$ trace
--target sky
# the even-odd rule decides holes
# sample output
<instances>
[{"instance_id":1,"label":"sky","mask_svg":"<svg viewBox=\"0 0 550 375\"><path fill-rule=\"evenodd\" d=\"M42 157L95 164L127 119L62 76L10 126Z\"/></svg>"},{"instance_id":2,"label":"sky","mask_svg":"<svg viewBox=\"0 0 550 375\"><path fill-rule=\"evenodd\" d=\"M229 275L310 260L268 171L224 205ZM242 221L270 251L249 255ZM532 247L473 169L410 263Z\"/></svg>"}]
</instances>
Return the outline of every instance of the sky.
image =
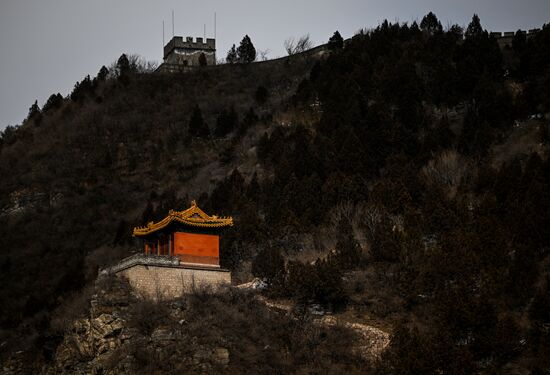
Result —
<instances>
[{"instance_id":1,"label":"sky","mask_svg":"<svg viewBox=\"0 0 550 375\"><path fill-rule=\"evenodd\" d=\"M165 23L165 43L172 37L172 9L175 16L174 35L202 37L206 23L206 37L214 37L214 13L216 13L217 58L224 58L233 43L238 44L245 34L249 35L257 50L266 51L269 58L284 56L284 40L309 34L315 45L325 43L336 29L347 39L363 28L373 28L385 19L402 22L420 21L426 13L433 10L444 26L456 23L466 27L474 13L479 14L483 27L492 31L511 31L534 28L550 22L550 0L340 0L336 1L320 0L198 0L194 1L172 0L0 0L0 130L6 126L20 124L28 114L29 107L36 99L41 107L52 93L70 94L75 83L88 75L94 77L102 66L111 64L123 53L138 54L151 61L162 62L163 19Z\"/></svg>"}]
</instances>

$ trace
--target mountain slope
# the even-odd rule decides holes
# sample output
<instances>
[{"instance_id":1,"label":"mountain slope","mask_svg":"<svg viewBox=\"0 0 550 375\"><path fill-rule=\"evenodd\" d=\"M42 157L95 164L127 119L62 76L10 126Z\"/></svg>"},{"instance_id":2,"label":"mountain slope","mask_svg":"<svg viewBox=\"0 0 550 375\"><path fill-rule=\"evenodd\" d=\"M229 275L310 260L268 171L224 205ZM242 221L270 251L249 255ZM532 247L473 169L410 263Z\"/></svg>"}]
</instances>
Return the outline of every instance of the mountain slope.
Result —
<instances>
[{"instance_id":1,"label":"mountain slope","mask_svg":"<svg viewBox=\"0 0 550 375\"><path fill-rule=\"evenodd\" d=\"M291 300L299 312L313 302L349 321L369 322L393 329L392 342L378 364L379 373L441 373L502 372L506 367L534 371L548 367L548 292L550 232L550 181L549 140L550 28L546 26L530 39L518 32L512 47L501 50L475 16L465 33L456 26L444 31L433 16L420 25L382 23L376 30L359 33L342 46L332 45L329 53L297 56L266 63L212 67L176 77L119 72L109 79L82 84L57 110L36 114L20 128L2 136L0 171L5 178L2 184L2 282L13 287L2 290L2 336L45 361L50 360L64 333L52 323L60 316L77 316L86 308L78 307L80 292L95 279L97 268L129 254L137 246L129 236L131 226L165 215L170 208L182 208L195 197L207 212L235 215L236 226L223 237L222 265L232 269L236 282L259 275L270 285L265 296ZM26 330L26 340L14 340Z\"/></svg>"},{"instance_id":2,"label":"mountain slope","mask_svg":"<svg viewBox=\"0 0 550 375\"><path fill-rule=\"evenodd\" d=\"M0 187L3 211L0 219L3 227L2 253L3 281L13 286L2 291L2 300L11 302L2 306L2 326L11 328L31 319L31 325L41 325L42 312L54 308L73 292L95 278L97 268L129 254L137 245L130 236L132 226L144 223L142 215L149 201L159 208L158 215L164 215L168 209L183 207L229 173L248 156L237 156L236 146L253 143L254 135L211 139L207 140L190 136L188 126L194 106L202 107L204 119L214 132L220 112L233 108L239 119L228 131L236 133L245 120L250 108L254 107L252 119L258 127L273 117L306 75L315 59L296 58L247 66L219 66L183 75L132 74L128 81L113 79L97 82L94 88L80 93L77 100L65 100L62 105L26 122L13 133L5 131L1 150L0 173L3 177ZM256 92L259 87L267 89L270 95L261 105L257 103Z\"/></svg>"}]
</instances>

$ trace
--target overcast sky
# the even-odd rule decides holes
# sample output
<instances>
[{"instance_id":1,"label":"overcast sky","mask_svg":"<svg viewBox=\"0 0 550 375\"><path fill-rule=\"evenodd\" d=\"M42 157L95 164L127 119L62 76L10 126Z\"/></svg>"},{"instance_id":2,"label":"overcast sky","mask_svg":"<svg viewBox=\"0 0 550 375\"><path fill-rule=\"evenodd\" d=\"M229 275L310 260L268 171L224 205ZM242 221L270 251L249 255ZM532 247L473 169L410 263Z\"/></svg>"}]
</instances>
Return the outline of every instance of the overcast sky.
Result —
<instances>
[{"instance_id":1,"label":"overcast sky","mask_svg":"<svg viewBox=\"0 0 550 375\"><path fill-rule=\"evenodd\" d=\"M50 94L59 92L64 96L70 93L74 84L88 74L93 77L102 65L108 65L124 53L136 53L149 60L162 61L162 21L165 21L166 43L172 35L171 11L175 11L175 35L201 37L205 23L207 37L214 37L214 12L217 12L217 58L224 57L232 43L238 44L245 34L249 34L257 50L268 50L271 58L284 55L283 42L289 37L298 37L308 33L316 45L324 43L336 29L346 38L352 36L358 29L375 27L383 19L401 22L419 20L430 10L435 12L444 26L453 23L467 25L473 13L478 13L485 29L496 31L512 31L537 27L550 21L550 0L340 0L336 1L318 0L199 0L195 1L155 0L0 0L0 130L7 125L20 124L27 114L29 107L36 99L41 107Z\"/></svg>"}]
</instances>

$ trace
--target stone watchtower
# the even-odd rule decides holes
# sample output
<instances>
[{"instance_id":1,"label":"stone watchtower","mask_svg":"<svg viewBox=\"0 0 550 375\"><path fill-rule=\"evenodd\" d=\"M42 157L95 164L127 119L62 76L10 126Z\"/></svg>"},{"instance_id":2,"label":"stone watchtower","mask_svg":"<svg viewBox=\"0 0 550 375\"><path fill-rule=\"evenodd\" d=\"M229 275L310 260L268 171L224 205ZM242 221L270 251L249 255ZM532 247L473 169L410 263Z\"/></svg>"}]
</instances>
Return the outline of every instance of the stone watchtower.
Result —
<instances>
[{"instance_id":1,"label":"stone watchtower","mask_svg":"<svg viewBox=\"0 0 550 375\"><path fill-rule=\"evenodd\" d=\"M215 39L209 38L204 40L198 36L194 42L192 37L188 37L184 40L182 36L174 36L164 47L163 63L159 66L158 71L163 72L179 72L187 70L188 67L195 67L201 65L201 60L205 61L207 65L216 65L216 56Z\"/></svg>"}]
</instances>

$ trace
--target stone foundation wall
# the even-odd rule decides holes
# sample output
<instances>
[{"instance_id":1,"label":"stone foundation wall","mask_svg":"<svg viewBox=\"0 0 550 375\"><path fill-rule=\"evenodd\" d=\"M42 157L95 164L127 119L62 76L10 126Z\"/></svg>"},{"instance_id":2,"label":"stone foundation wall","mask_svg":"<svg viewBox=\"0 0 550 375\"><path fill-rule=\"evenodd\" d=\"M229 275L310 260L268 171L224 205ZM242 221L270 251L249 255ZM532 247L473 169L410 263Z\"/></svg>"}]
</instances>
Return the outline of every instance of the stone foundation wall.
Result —
<instances>
[{"instance_id":1,"label":"stone foundation wall","mask_svg":"<svg viewBox=\"0 0 550 375\"><path fill-rule=\"evenodd\" d=\"M136 265L118 272L117 275L121 275L127 278L134 289L144 296L155 299L162 298L176 298L183 294L192 292L194 288L210 287L216 289L224 284L230 284L231 280L231 274L228 270L214 269L208 269L180 267L141 265Z\"/></svg>"}]
</instances>

